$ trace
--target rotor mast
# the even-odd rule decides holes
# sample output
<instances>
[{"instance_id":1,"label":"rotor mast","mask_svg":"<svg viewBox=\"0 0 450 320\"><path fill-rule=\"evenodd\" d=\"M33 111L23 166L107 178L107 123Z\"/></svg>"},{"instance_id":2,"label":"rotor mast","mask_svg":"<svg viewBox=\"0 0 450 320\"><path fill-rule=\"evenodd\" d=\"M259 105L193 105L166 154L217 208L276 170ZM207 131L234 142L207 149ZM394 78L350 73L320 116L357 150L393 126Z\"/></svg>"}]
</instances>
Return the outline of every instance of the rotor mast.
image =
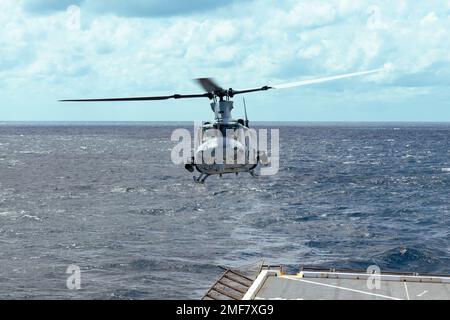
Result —
<instances>
[{"instance_id":1,"label":"rotor mast","mask_svg":"<svg viewBox=\"0 0 450 320\"><path fill-rule=\"evenodd\" d=\"M231 122L232 121L232 117L231 112L233 108L233 101L226 99L228 100L222 100L224 99L217 101L215 98L215 101L211 103L211 107L213 111L216 115L216 120L221 123L223 124L227 124Z\"/></svg>"},{"instance_id":2,"label":"rotor mast","mask_svg":"<svg viewBox=\"0 0 450 320\"><path fill-rule=\"evenodd\" d=\"M231 99L237 94L241 94L249 92L262 91L272 89L268 86L264 86L264 87L245 90L235 90L231 88L225 89L216 84L214 80L210 78L198 78L196 80L203 89L209 93L212 97L213 102L211 103L211 107L216 116L216 120L221 124L227 124L233 121L232 117L231 112L233 108L233 102Z\"/></svg>"}]
</instances>

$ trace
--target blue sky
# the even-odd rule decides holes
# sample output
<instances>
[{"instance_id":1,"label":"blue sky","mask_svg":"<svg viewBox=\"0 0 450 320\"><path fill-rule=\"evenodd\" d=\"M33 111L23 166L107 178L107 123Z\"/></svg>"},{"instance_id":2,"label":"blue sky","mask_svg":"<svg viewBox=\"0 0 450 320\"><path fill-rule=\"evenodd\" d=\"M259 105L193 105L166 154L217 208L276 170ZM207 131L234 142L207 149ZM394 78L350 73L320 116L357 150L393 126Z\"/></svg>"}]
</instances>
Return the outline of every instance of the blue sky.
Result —
<instances>
[{"instance_id":1,"label":"blue sky","mask_svg":"<svg viewBox=\"0 0 450 320\"><path fill-rule=\"evenodd\" d=\"M245 88L378 68L386 64L391 66L389 72L312 86L251 94L246 95L250 119L264 121L450 121L450 1L386 1L320 0L296 1L244 0L237 1L215 0L141 0L0 0L0 121L114 121L205 120L213 117L206 100L171 100L163 102L60 104L58 99L149 95L175 93L197 93L202 92L191 79L208 76L214 77L223 87ZM236 98L235 118L242 113L241 98Z\"/></svg>"}]
</instances>

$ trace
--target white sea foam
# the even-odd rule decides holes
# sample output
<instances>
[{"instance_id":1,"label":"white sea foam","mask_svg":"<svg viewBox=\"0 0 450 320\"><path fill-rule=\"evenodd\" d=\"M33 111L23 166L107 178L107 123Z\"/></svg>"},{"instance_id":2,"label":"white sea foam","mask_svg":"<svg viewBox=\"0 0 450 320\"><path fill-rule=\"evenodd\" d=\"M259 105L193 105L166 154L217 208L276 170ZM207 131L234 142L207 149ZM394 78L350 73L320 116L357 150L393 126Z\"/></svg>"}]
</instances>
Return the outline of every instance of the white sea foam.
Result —
<instances>
[{"instance_id":1,"label":"white sea foam","mask_svg":"<svg viewBox=\"0 0 450 320\"><path fill-rule=\"evenodd\" d=\"M4 211L0 212L0 217L4 217L15 216L18 214L23 214L26 212L22 210L23 211L18 212L13 210L14 211Z\"/></svg>"},{"instance_id":2,"label":"white sea foam","mask_svg":"<svg viewBox=\"0 0 450 320\"><path fill-rule=\"evenodd\" d=\"M123 193L127 192L127 189L125 187L115 186L111 189L112 194L113 193Z\"/></svg>"},{"instance_id":3,"label":"white sea foam","mask_svg":"<svg viewBox=\"0 0 450 320\"><path fill-rule=\"evenodd\" d=\"M19 164L21 164L21 162L17 160L11 160L7 162L8 166L12 166L13 167Z\"/></svg>"},{"instance_id":4,"label":"white sea foam","mask_svg":"<svg viewBox=\"0 0 450 320\"><path fill-rule=\"evenodd\" d=\"M450 168L442 168L441 171L443 172L450 173Z\"/></svg>"},{"instance_id":5,"label":"white sea foam","mask_svg":"<svg viewBox=\"0 0 450 320\"><path fill-rule=\"evenodd\" d=\"M23 215L23 218L31 219L36 221L40 221L43 220L39 217L31 215L25 214L27 215Z\"/></svg>"}]
</instances>

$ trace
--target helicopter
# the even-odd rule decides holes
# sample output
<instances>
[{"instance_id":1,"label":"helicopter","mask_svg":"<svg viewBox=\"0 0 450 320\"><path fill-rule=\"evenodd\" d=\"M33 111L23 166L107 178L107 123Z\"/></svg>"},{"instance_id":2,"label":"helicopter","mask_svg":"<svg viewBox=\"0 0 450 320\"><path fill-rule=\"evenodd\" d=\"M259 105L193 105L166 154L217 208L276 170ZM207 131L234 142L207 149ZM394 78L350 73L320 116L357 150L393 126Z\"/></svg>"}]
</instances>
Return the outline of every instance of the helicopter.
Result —
<instances>
[{"instance_id":1,"label":"helicopter","mask_svg":"<svg viewBox=\"0 0 450 320\"><path fill-rule=\"evenodd\" d=\"M276 85L266 85L259 87L236 90L232 88L225 89L220 86L211 78L199 78L195 80L205 92L196 94L176 94L160 96L131 97L125 98L77 99L58 100L62 102L108 102L141 101L153 101L173 99L182 99L205 98L209 99L211 108L215 115L214 122L203 122L197 133L200 142L194 151L194 155L184 165L185 169L191 173L196 170L200 173L199 177L194 176L194 181L198 183L204 183L207 178L213 175L248 173L256 177L255 169L260 165L265 167L271 162L265 150L259 150L257 144L253 143L256 139L250 128L245 99L243 99L244 104L245 118L236 120L232 118L233 100L235 96L249 93L279 89L285 89L315 84L347 78L378 73L386 68L380 68L371 70L285 83Z\"/></svg>"}]
</instances>

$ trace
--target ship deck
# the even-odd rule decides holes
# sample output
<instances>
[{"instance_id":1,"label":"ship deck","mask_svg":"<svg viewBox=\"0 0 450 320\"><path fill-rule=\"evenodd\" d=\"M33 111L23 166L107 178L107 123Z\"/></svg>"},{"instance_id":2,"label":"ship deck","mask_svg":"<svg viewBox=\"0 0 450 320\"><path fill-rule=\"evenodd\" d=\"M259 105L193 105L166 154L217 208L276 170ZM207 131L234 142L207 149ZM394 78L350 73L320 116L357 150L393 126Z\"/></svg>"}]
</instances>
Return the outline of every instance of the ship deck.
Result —
<instances>
[{"instance_id":1,"label":"ship deck","mask_svg":"<svg viewBox=\"0 0 450 320\"><path fill-rule=\"evenodd\" d=\"M253 280L246 279L245 287L234 288L240 291L238 295L230 294L235 286L227 286L226 291L222 288L217 290L227 295L226 299L247 300L450 300L450 276L438 275L428 275L393 273L385 273L379 274L348 270L343 271L312 269L301 268L297 274L291 275L284 274L282 268L263 267ZM217 284L226 285L223 280L219 279ZM206 298L213 297L210 293Z\"/></svg>"}]
</instances>

